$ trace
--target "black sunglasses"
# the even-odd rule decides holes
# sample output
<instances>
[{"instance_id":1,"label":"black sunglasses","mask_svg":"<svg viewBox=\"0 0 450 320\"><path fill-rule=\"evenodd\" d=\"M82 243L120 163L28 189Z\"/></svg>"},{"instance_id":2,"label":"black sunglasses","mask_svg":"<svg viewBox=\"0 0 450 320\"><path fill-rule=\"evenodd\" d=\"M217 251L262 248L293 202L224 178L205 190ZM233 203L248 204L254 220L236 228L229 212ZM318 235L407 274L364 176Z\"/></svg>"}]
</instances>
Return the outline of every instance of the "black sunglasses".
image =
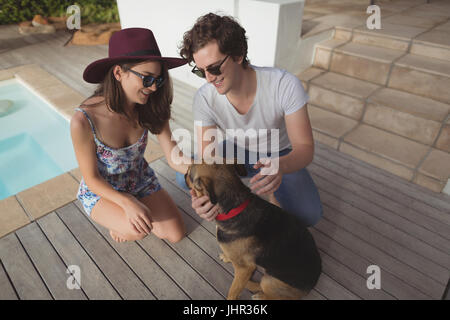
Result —
<instances>
[{"instance_id":1,"label":"black sunglasses","mask_svg":"<svg viewBox=\"0 0 450 320\"><path fill-rule=\"evenodd\" d=\"M157 88L161 88L164 83L164 79L165 80L163 76L155 77L148 75L146 76L139 73L131 69L128 70L133 73L139 77L143 80L143 86L146 87L151 87L156 81L156 86Z\"/></svg>"},{"instance_id":2,"label":"black sunglasses","mask_svg":"<svg viewBox=\"0 0 450 320\"><path fill-rule=\"evenodd\" d=\"M229 56L227 55L222 61L219 65L207 67L206 69L210 74L215 75L217 76L222 74L222 71L221 73L220 69L222 65ZM190 71L193 73L202 78L206 78L205 70L197 68L197 66L193 66L195 67Z\"/></svg>"}]
</instances>

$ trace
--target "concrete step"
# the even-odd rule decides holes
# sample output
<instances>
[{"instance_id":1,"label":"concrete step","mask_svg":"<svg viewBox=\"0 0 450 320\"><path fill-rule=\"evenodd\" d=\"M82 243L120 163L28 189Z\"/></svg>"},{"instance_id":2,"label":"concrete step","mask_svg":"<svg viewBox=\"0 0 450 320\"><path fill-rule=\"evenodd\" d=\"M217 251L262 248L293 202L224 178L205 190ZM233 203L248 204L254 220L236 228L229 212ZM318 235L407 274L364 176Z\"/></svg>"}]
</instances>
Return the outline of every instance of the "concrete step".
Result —
<instances>
[{"instance_id":1,"label":"concrete step","mask_svg":"<svg viewBox=\"0 0 450 320\"><path fill-rule=\"evenodd\" d=\"M404 52L402 51L350 42L334 49L331 59L330 67L330 71L342 74L381 85L385 85L387 82L391 65L395 60L404 55Z\"/></svg>"},{"instance_id":2,"label":"concrete step","mask_svg":"<svg viewBox=\"0 0 450 320\"><path fill-rule=\"evenodd\" d=\"M364 117L363 122L373 126L428 145L433 145L447 116L450 111L450 105L389 88L382 88L370 97L368 101Z\"/></svg>"},{"instance_id":3,"label":"concrete step","mask_svg":"<svg viewBox=\"0 0 450 320\"><path fill-rule=\"evenodd\" d=\"M386 21L389 19L402 19L398 17L392 16L382 20L382 29L376 30L378 29L368 30L366 26L353 29L353 36L352 41L356 43L402 51L403 52L407 52L411 39L425 32L427 29L423 27L412 26L390 23Z\"/></svg>"},{"instance_id":4,"label":"concrete step","mask_svg":"<svg viewBox=\"0 0 450 320\"><path fill-rule=\"evenodd\" d=\"M340 151L351 154L355 157L368 162L409 180L413 179L414 169L418 167L431 148L427 146L371 126L365 124L361 124L344 138L344 142L341 146Z\"/></svg>"},{"instance_id":5,"label":"concrete step","mask_svg":"<svg viewBox=\"0 0 450 320\"><path fill-rule=\"evenodd\" d=\"M338 47L348 42L347 40L331 39L322 42L316 45L316 50L315 50L313 66L319 68L321 68L328 71L330 63L332 51L337 47Z\"/></svg>"},{"instance_id":6,"label":"concrete step","mask_svg":"<svg viewBox=\"0 0 450 320\"><path fill-rule=\"evenodd\" d=\"M450 173L450 153L425 145L386 131L359 122L310 104L308 107L308 111L312 126L314 139L342 152L399 176L436 192L441 192L445 186Z\"/></svg>"},{"instance_id":7,"label":"concrete step","mask_svg":"<svg viewBox=\"0 0 450 320\"><path fill-rule=\"evenodd\" d=\"M445 125L443 125L441 132L436 142L435 147L440 150L450 153L450 117L449 119Z\"/></svg>"},{"instance_id":8,"label":"concrete step","mask_svg":"<svg viewBox=\"0 0 450 320\"><path fill-rule=\"evenodd\" d=\"M445 161L450 158L450 104L444 103L395 89L384 87L365 81L333 72L329 72L315 67L312 67L298 76L307 88L310 98L308 110L315 140L369 163L436 192L441 192L445 186L450 175L450 169Z\"/></svg>"},{"instance_id":9,"label":"concrete step","mask_svg":"<svg viewBox=\"0 0 450 320\"><path fill-rule=\"evenodd\" d=\"M380 128L427 145L433 145L450 110L450 105L430 99L390 88L386 88L364 81L332 72L324 72L320 69L312 67L298 77L304 79L307 86L311 104L355 120L360 120L375 127ZM444 150L446 131L442 131L438 146ZM312 80L307 80L312 76Z\"/></svg>"},{"instance_id":10,"label":"concrete step","mask_svg":"<svg viewBox=\"0 0 450 320\"><path fill-rule=\"evenodd\" d=\"M389 79L388 86L389 87L423 96L446 103L450 103L450 63L444 60L432 59L420 55L408 54L395 62Z\"/></svg>"},{"instance_id":11,"label":"concrete step","mask_svg":"<svg viewBox=\"0 0 450 320\"><path fill-rule=\"evenodd\" d=\"M449 179L450 173L450 154L433 148L425 159L423 163L418 170L417 174L413 181L417 184L421 185L436 192L440 192L444 188L447 183Z\"/></svg>"},{"instance_id":12,"label":"concrete step","mask_svg":"<svg viewBox=\"0 0 450 320\"><path fill-rule=\"evenodd\" d=\"M339 140L358 125L358 121L349 118L316 106L312 104L308 104L308 112L313 130L314 139L337 149L339 144Z\"/></svg>"},{"instance_id":13,"label":"concrete step","mask_svg":"<svg viewBox=\"0 0 450 320\"><path fill-rule=\"evenodd\" d=\"M410 52L412 53L442 60L450 61L450 20L449 22L442 24L423 34L422 34L413 40Z\"/></svg>"},{"instance_id":14,"label":"concrete step","mask_svg":"<svg viewBox=\"0 0 450 320\"><path fill-rule=\"evenodd\" d=\"M365 102L368 96L381 87L377 85L332 72L327 72L310 81L308 91L311 103L331 111L356 120L360 120L362 118Z\"/></svg>"}]
</instances>

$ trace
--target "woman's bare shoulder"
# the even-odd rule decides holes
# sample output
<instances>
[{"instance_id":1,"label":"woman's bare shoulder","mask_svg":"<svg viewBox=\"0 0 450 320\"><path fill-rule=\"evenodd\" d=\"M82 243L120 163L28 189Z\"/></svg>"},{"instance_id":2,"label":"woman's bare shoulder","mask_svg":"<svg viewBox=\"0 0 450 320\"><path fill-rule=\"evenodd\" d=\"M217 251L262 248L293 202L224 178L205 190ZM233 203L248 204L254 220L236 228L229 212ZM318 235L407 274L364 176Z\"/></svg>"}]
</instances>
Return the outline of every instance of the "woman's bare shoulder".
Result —
<instances>
[{"instance_id":1,"label":"woman's bare shoulder","mask_svg":"<svg viewBox=\"0 0 450 320\"><path fill-rule=\"evenodd\" d=\"M90 97L83 102L79 107L81 109L87 113L90 118L95 118L97 113L102 111L101 110L103 106L101 102L105 99L102 97ZM72 130L76 132L90 132L90 124L87 118L82 112L78 111L74 113L71 119L70 125Z\"/></svg>"},{"instance_id":2,"label":"woman's bare shoulder","mask_svg":"<svg viewBox=\"0 0 450 320\"><path fill-rule=\"evenodd\" d=\"M95 113L99 111L104 109L106 106L104 102L104 98L100 96L94 96L86 99L79 107L83 109L89 113Z\"/></svg>"}]
</instances>

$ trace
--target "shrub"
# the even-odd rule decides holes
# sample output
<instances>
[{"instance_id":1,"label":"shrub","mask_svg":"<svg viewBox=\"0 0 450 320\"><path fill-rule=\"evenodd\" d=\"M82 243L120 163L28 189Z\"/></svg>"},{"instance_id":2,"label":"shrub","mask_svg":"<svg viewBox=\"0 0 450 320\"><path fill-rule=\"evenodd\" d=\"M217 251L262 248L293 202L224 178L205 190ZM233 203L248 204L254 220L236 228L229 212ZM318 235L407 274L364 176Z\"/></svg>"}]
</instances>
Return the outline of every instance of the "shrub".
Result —
<instances>
[{"instance_id":1,"label":"shrub","mask_svg":"<svg viewBox=\"0 0 450 320\"><path fill-rule=\"evenodd\" d=\"M39 14L45 17L52 16L58 17L65 16L67 8L74 3L79 6L81 11L81 20L82 24L93 23L93 22L100 23L119 22L119 17L116 0L38 0L0 0L0 24L9 24L32 20L35 15Z\"/></svg>"}]
</instances>

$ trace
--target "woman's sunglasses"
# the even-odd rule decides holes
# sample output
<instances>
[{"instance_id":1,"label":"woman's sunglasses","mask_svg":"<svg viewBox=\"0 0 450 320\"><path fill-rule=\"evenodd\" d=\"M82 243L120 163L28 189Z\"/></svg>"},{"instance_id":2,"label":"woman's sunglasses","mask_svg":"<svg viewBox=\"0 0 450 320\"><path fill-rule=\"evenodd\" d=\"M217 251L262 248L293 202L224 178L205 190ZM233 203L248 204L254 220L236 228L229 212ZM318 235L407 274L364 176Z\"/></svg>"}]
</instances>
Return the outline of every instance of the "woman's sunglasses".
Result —
<instances>
[{"instance_id":1,"label":"woman's sunglasses","mask_svg":"<svg viewBox=\"0 0 450 320\"><path fill-rule=\"evenodd\" d=\"M161 88L164 83L165 78L164 80L163 76L157 77L158 78L148 75L146 76L139 73L131 69L129 69L129 71L141 78L143 81L143 86L146 87L151 87L156 81L156 86L157 88Z\"/></svg>"},{"instance_id":2,"label":"woman's sunglasses","mask_svg":"<svg viewBox=\"0 0 450 320\"><path fill-rule=\"evenodd\" d=\"M221 61L219 65L208 67L205 69L211 74L217 76L222 74L222 71L221 73L220 69L222 65L229 56L227 55L224 60ZM195 67L190 71L193 73L202 78L206 78L205 70L197 68L197 66L193 66Z\"/></svg>"}]
</instances>

